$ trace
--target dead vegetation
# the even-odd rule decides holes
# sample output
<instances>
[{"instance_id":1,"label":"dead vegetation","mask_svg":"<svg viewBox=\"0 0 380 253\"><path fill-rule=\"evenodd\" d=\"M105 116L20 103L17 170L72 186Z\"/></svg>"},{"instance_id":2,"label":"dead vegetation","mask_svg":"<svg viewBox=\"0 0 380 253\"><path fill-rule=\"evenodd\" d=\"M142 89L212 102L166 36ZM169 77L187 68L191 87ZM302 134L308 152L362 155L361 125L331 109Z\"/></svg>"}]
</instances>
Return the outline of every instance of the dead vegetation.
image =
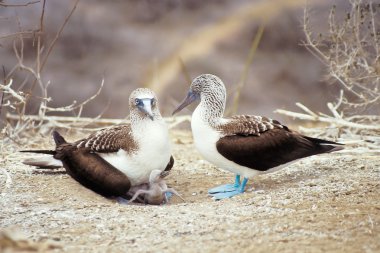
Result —
<instances>
[{"instance_id":1,"label":"dead vegetation","mask_svg":"<svg viewBox=\"0 0 380 253\"><path fill-rule=\"evenodd\" d=\"M11 152L8 148L10 143L19 145L28 143L33 144L35 138L30 137L43 136L50 132L54 128L59 128L69 130L93 131L106 126L127 122L127 116L123 119L111 119L101 118L102 112L96 117L90 118L82 116L83 107L95 99L100 94L105 83L105 79L101 80L100 86L94 95L79 103L75 101L68 105L59 107L52 107L48 104L54 99L48 95L48 88L55 80L45 80L43 72L43 69L56 43L77 7L79 0L75 1L72 6L70 11L58 29L54 37L51 41L47 41L44 35L45 12L46 0L16 4L0 3L4 7L26 7L32 4L40 4L41 10L39 21L35 30L23 30L19 22L18 26L19 30L0 37L0 40L11 41L15 57L17 62L10 71L6 71L3 66L3 79L0 83L0 114L2 121L0 125L2 139L0 143L0 149L3 154ZM172 118L166 119L172 128L184 121L189 120L188 116ZM26 113L31 105L31 100L38 101L38 106L36 114L31 115ZM34 59L25 56L25 47L32 47L34 51ZM69 113L74 116L57 116L61 113Z\"/></svg>"},{"instance_id":2,"label":"dead vegetation","mask_svg":"<svg viewBox=\"0 0 380 253\"><path fill-rule=\"evenodd\" d=\"M58 127L67 129L78 125L77 119L80 118L84 106L99 94L104 84L103 79L97 93L81 103L74 101L70 105L54 108L47 104L52 100L47 91L51 81L46 81L43 77L43 69L56 43L73 13L78 5L79 0L74 3L72 8L59 28L54 38L49 42L44 39L44 21L46 0L42 1L29 2L24 4L14 5L4 3L4 6L11 7L19 7L39 3L41 4L41 13L37 29L30 31L24 31L19 22L19 31L3 36L0 39L7 40L12 40L13 48L17 62L11 70L7 72L3 67L3 80L0 84L1 98L0 112L4 121L1 125L2 129L1 134L3 136L2 147L10 142L23 143L35 134L45 134L50 131L53 127ZM62 124L49 116L58 112L70 112L75 116L70 119L71 123ZM40 102L35 116L26 115L27 109L32 99ZM26 59L24 54L25 48L25 43L29 43L35 49L35 56L34 60ZM17 85L14 84L16 79Z\"/></svg>"},{"instance_id":3,"label":"dead vegetation","mask_svg":"<svg viewBox=\"0 0 380 253\"><path fill-rule=\"evenodd\" d=\"M378 28L380 24L379 12L380 5L371 1L351 0L351 9L342 16L337 16L335 5L331 9L328 21L329 28L326 33L315 34L310 24L310 15L309 10L305 8L303 28L305 35L304 46L326 66L327 78L341 86L340 94L335 102L328 103L327 106L330 111L330 115L315 112L300 103L296 103L303 111L302 113L283 110L277 110L277 112L297 119L327 124L329 130L313 129L302 128L302 131L325 137L334 138L347 143L359 145L375 152L380 152L380 140L379 136L380 130L380 34Z\"/></svg>"}]
</instances>

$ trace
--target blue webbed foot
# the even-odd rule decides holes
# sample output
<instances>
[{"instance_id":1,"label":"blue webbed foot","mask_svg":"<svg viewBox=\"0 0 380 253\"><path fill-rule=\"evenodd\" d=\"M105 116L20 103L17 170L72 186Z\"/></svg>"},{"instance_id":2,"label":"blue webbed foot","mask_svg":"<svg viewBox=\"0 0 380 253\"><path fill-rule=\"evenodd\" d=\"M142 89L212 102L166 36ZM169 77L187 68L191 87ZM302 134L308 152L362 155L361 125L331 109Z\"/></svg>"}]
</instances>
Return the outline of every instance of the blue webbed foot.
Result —
<instances>
[{"instance_id":1,"label":"blue webbed foot","mask_svg":"<svg viewBox=\"0 0 380 253\"><path fill-rule=\"evenodd\" d=\"M209 189L208 193L212 195L217 193L230 192L237 190L240 186L240 175L236 175L235 179L235 183L233 184L229 184L223 185L210 189Z\"/></svg>"},{"instance_id":2,"label":"blue webbed foot","mask_svg":"<svg viewBox=\"0 0 380 253\"><path fill-rule=\"evenodd\" d=\"M222 200L220 199L230 198L236 195L238 195L244 193L239 190L241 189L236 189L236 190L228 192L222 192L214 194L212 196L214 200Z\"/></svg>"},{"instance_id":3,"label":"blue webbed foot","mask_svg":"<svg viewBox=\"0 0 380 253\"><path fill-rule=\"evenodd\" d=\"M221 185L214 188L209 189L208 192L210 194L221 193L226 192L230 192L235 190L240 186L236 186L233 184L224 184L226 185Z\"/></svg>"},{"instance_id":4,"label":"blue webbed foot","mask_svg":"<svg viewBox=\"0 0 380 253\"><path fill-rule=\"evenodd\" d=\"M166 199L169 200L173 195L173 193L169 192L165 192Z\"/></svg>"},{"instance_id":5,"label":"blue webbed foot","mask_svg":"<svg viewBox=\"0 0 380 253\"><path fill-rule=\"evenodd\" d=\"M209 194L216 200L219 200L227 198L230 198L234 196L242 193L245 191L245 187L248 181L248 178L244 178L241 184L241 185L238 186L234 185L234 190L230 191L223 192L219 192L213 193L211 194L209 190ZM240 183L240 179L239 177L239 181Z\"/></svg>"}]
</instances>

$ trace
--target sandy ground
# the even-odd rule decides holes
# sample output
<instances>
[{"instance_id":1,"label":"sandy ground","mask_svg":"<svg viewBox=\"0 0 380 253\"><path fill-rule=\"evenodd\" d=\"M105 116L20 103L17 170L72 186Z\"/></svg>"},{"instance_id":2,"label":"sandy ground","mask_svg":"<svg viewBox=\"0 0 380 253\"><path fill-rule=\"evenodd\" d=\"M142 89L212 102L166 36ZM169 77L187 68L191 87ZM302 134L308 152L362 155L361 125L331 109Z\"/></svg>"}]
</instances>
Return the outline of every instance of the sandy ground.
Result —
<instances>
[{"instance_id":1,"label":"sandy ground","mask_svg":"<svg viewBox=\"0 0 380 253\"><path fill-rule=\"evenodd\" d=\"M53 172L37 170L17 162L21 156L17 151L1 161L0 176L1 195L0 204L0 252L14 252L23 249L46 251L51 247L52 252L254 252L380 252L380 157L375 155L330 154L305 159L278 172L259 176L250 182L249 189L246 193L228 200L216 201L207 196L207 188L232 181L233 175L218 169L204 161L194 149L190 133L177 131L173 134L175 166L166 181L186 198L185 203L174 197L170 204L160 206L122 205L113 200L104 198L79 185L61 170ZM39 146L46 147L52 144L44 143Z\"/></svg>"}]
</instances>

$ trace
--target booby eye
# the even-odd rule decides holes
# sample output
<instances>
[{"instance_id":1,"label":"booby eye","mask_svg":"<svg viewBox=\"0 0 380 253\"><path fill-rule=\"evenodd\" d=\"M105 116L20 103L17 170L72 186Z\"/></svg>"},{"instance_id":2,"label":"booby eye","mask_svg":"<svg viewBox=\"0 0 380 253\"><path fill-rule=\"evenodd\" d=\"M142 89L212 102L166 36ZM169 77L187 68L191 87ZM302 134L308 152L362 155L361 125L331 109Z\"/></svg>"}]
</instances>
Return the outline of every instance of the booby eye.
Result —
<instances>
[{"instance_id":1,"label":"booby eye","mask_svg":"<svg viewBox=\"0 0 380 253\"><path fill-rule=\"evenodd\" d=\"M156 99L153 98L151 101L151 103L152 107L156 106Z\"/></svg>"},{"instance_id":2,"label":"booby eye","mask_svg":"<svg viewBox=\"0 0 380 253\"><path fill-rule=\"evenodd\" d=\"M140 104L140 99L136 98L135 100L135 104L136 106Z\"/></svg>"}]
</instances>

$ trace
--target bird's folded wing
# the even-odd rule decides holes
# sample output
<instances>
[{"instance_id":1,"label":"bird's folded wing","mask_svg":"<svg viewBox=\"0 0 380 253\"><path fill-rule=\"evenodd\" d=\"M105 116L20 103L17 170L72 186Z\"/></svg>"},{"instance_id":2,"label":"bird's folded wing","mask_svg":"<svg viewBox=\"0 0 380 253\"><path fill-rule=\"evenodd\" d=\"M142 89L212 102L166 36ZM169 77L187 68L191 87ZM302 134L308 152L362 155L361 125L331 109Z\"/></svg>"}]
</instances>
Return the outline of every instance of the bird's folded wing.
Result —
<instances>
[{"instance_id":1,"label":"bird's folded wing","mask_svg":"<svg viewBox=\"0 0 380 253\"><path fill-rule=\"evenodd\" d=\"M252 135L244 136L240 135L226 136L221 138L216 144L217 149L219 153L229 160L233 161L237 164L258 170L264 171L269 169L298 159L304 157L319 153L314 147L312 143L300 135L282 129L276 128L265 132L258 136Z\"/></svg>"},{"instance_id":2,"label":"bird's folded wing","mask_svg":"<svg viewBox=\"0 0 380 253\"><path fill-rule=\"evenodd\" d=\"M313 152L313 145L299 134L291 131L285 126L278 121L258 116L242 115L229 118L228 122L219 128L222 134L222 136L216 144L218 152L226 158L240 165L263 171L312 154Z\"/></svg>"},{"instance_id":3,"label":"bird's folded wing","mask_svg":"<svg viewBox=\"0 0 380 253\"><path fill-rule=\"evenodd\" d=\"M115 126L110 128L106 128L98 131L83 139L76 142L75 144L79 148L86 148L92 151L103 153L116 152L121 149L122 149L129 153L137 149L137 144L134 140L132 136L131 129L130 125L124 124L126 125Z\"/></svg>"},{"instance_id":4,"label":"bird's folded wing","mask_svg":"<svg viewBox=\"0 0 380 253\"><path fill-rule=\"evenodd\" d=\"M250 135L259 136L263 133L269 130L276 129L283 129L289 131L287 127L283 125L279 122L265 117L250 115L239 115L226 119L229 121L226 123L218 126L218 130L222 133L223 136L244 135L246 136Z\"/></svg>"}]
</instances>

